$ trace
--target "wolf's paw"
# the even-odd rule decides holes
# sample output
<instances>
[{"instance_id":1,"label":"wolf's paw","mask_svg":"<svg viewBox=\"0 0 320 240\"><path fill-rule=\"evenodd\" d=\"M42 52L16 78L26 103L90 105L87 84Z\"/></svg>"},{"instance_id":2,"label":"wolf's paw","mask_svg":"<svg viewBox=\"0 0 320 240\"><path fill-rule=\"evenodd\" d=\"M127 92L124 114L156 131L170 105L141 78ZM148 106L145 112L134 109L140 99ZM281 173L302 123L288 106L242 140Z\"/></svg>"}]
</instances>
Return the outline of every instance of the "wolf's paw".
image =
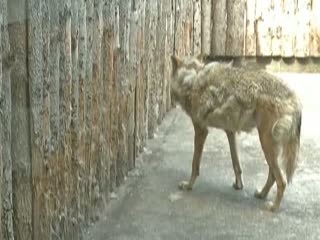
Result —
<instances>
[{"instance_id":1,"label":"wolf's paw","mask_svg":"<svg viewBox=\"0 0 320 240\"><path fill-rule=\"evenodd\" d=\"M183 181L179 183L178 188L181 190L192 190L192 185L191 187L188 181Z\"/></svg>"},{"instance_id":2,"label":"wolf's paw","mask_svg":"<svg viewBox=\"0 0 320 240\"><path fill-rule=\"evenodd\" d=\"M265 194L261 193L263 192L259 190L256 190L254 194L254 197L260 199L265 199L266 198Z\"/></svg>"},{"instance_id":3,"label":"wolf's paw","mask_svg":"<svg viewBox=\"0 0 320 240\"><path fill-rule=\"evenodd\" d=\"M274 212L279 208L271 201L267 201L265 204L265 206L268 211Z\"/></svg>"},{"instance_id":4,"label":"wolf's paw","mask_svg":"<svg viewBox=\"0 0 320 240\"><path fill-rule=\"evenodd\" d=\"M232 185L235 190L242 190L243 188L243 183L239 181L237 183L237 181L232 184L234 185Z\"/></svg>"}]
</instances>

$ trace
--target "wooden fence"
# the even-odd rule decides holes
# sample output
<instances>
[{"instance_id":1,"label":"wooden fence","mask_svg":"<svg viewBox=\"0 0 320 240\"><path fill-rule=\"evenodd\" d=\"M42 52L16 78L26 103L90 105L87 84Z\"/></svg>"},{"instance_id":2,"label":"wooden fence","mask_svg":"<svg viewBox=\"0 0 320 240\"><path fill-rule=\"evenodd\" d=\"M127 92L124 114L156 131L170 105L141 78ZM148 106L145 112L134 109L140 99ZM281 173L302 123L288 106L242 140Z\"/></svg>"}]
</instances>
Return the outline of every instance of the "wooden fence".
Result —
<instances>
[{"instance_id":1,"label":"wooden fence","mask_svg":"<svg viewBox=\"0 0 320 240\"><path fill-rule=\"evenodd\" d=\"M135 167L135 158L142 149L148 137L152 136L158 124L171 105L170 100L169 82L171 69L170 56L175 51L185 54L192 53L191 38L192 3L186 4L182 1L162 0L153 1L139 0L0 0L0 41L1 45L0 60L0 153L1 166L0 185L1 193L0 198L1 208L0 239L8 240L19 239L80 239L82 231L87 223L98 218L101 211L108 202L110 193L123 181L128 171Z\"/></svg>"},{"instance_id":2,"label":"wooden fence","mask_svg":"<svg viewBox=\"0 0 320 240\"><path fill-rule=\"evenodd\" d=\"M135 167L135 158L143 148L148 137L152 137L158 124L171 105L170 96L170 55L174 53L179 55L198 54L217 56L319 56L319 0L292 1L250 0L245 1L224 0L35 0L0 0L0 207L0 240L81 239L82 231L89 222L97 219L109 200L109 194L121 184L129 170ZM293 27L289 23L294 21L298 24ZM282 20L270 21L278 17Z\"/></svg>"},{"instance_id":3,"label":"wooden fence","mask_svg":"<svg viewBox=\"0 0 320 240\"><path fill-rule=\"evenodd\" d=\"M202 0L203 18L203 25L207 31L203 39L203 53L212 57L221 56L277 57L294 57L298 58L315 57L320 57L320 0Z\"/></svg>"}]
</instances>

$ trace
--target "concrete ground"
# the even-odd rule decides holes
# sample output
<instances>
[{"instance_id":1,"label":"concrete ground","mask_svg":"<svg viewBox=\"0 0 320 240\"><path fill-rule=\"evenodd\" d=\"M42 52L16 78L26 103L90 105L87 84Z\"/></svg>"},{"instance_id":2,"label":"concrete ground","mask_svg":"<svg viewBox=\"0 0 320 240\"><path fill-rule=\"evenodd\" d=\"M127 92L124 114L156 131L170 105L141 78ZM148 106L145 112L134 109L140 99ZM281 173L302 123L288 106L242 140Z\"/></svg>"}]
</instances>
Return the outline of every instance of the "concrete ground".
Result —
<instances>
[{"instance_id":1,"label":"concrete ground","mask_svg":"<svg viewBox=\"0 0 320 240\"><path fill-rule=\"evenodd\" d=\"M89 229L85 239L90 240L132 240L217 239L310 239L320 239L320 93L320 75L304 75L281 74L298 93L301 97L304 107L302 125L302 133L300 157L301 161L291 184L286 190L279 212L271 213L265 210L263 200L254 199L253 195L256 188L262 187L266 180L267 174L267 168L256 131L251 134L241 134L238 139L239 145L240 160L243 168L244 189L240 191L234 190L231 186L234 180L234 176L226 135L220 130L211 129L206 143L201 166L200 175L192 191L188 192L179 191L177 187L180 180L187 180L190 174L193 149L193 130L190 119L179 109L174 109L168 114L156 135L155 139L149 141L145 153L141 155L137 161L137 168L131 172L123 186L115 193L104 218ZM269 195L268 199L273 199L275 192L275 185Z\"/></svg>"}]
</instances>

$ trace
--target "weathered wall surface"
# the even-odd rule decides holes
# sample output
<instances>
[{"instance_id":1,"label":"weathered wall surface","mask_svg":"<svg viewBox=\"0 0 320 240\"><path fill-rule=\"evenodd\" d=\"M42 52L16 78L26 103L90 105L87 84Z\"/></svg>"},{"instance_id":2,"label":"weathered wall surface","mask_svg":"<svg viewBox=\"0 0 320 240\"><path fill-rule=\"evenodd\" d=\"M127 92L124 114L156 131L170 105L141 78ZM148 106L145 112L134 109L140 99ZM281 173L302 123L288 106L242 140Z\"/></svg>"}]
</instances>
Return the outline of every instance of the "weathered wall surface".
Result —
<instances>
[{"instance_id":1,"label":"weathered wall surface","mask_svg":"<svg viewBox=\"0 0 320 240\"><path fill-rule=\"evenodd\" d=\"M193 29L192 1L188 2L175 0L91 0L0 0L0 183L0 239L6 240L81 239L82 232L89 222L96 220L109 201L109 194L122 183L129 170L135 167L135 157L141 152L148 137L152 137L158 124L171 106L170 87L171 55L175 52L190 54L193 50L192 41Z\"/></svg>"},{"instance_id":2,"label":"weathered wall surface","mask_svg":"<svg viewBox=\"0 0 320 240\"><path fill-rule=\"evenodd\" d=\"M237 1L233 0L202 0L205 11L202 11L202 25L205 26L202 32L203 47L205 55L213 57L240 57L244 56L249 57L278 57L291 58L320 57L320 0L301 0L297 1L291 0L280 1L264 0L241 0ZM211 33L211 50L209 53L208 32ZM211 5L211 10L208 6Z\"/></svg>"},{"instance_id":3,"label":"weathered wall surface","mask_svg":"<svg viewBox=\"0 0 320 240\"><path fill-rule=\"evenodd\" d=\"M129 170L135 167L135 158L142 150L147 139L153 136L157 126L171 106L170 87L171 55L203 54L208 56L237 57L247 56L316 57L320 56L319 18L320 0L279 1L249 0L243 1L223 0L20 0L0 0L0 223L0 240L81 239L82 232L89 222L96 220L108 203L111 194L124 180Z\"/></svg>"}]
</instances>

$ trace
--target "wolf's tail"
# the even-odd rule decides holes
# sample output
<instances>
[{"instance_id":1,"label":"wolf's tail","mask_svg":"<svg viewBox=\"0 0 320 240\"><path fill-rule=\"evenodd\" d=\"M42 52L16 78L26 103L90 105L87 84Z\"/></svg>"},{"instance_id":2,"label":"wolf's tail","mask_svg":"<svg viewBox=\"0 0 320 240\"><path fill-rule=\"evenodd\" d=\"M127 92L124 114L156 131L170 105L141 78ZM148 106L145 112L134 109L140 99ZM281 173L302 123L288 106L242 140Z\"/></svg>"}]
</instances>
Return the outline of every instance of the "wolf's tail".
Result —
<instances>
[{"instance_id":1,"label":"wolf's tail","mask_svg":"<svg viewBox=\"0 0 320 240\"><path fill-rule=\"evenodd\" d=\"M287 178L287 182L290 183L292 179L294 173L297 166L299 152L300 146L300 138L302 118L302 114L301 110L289 115L286 115L278 120L274 125L272 129L272 134L274 141L283 146L283 151L282 153L284 162L284 166L286 173Z\"/></svg>"}]
</instances>

